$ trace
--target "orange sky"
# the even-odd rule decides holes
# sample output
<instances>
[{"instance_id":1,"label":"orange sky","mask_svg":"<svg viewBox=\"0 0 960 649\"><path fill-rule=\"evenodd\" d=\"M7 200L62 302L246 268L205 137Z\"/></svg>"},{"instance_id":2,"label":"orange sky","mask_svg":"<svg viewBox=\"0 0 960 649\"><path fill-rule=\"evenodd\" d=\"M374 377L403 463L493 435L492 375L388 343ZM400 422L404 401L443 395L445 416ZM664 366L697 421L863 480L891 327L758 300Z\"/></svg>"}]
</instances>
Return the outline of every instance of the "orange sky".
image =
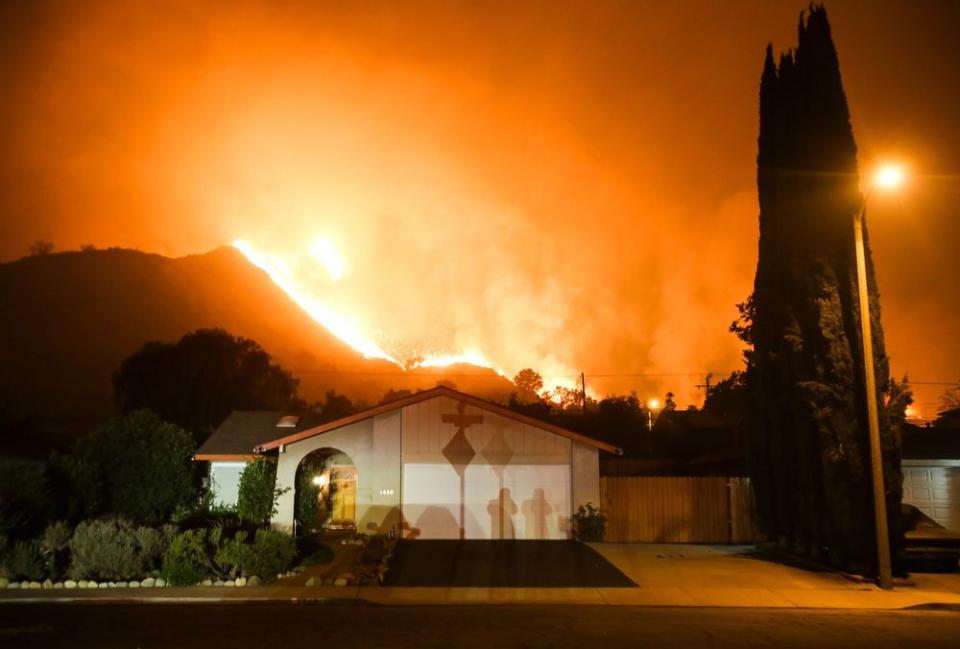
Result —
<instances>
[{"instance_id":1,"label":"orange sky","mask_svg":"<svg viewBox=\"0 0 960 649\"><path fill-rule=\"evenodd\" d=\"M547 374L681 374L739 368L739 344L725 329L751 288L756 256L757 213L755 179L758 81L767 41L780 50L793 46L801 2L641 2L201 3L58 2L0 6L0 207L0 260L16 259L35 239L49 239L61 250L86 244L127 246L174 255L202 252L240 237L281 255L303 254L316 237L328 238L345 258L345 274L336 284L318 272L310 281L316 293L395 351L430 353L481 352L509 373L529 364ZM960 27L960 6L950 2L827 2L864 169L884 157L904 157L917 176L903 196L875 198L869 218L893 369L923 382L960 379L959 242L960 64L951 47ZM597 391L677 392L683 404L697 398L695 375L591 380ZM920 410L931 412L943 387L919 386Z\"/></svg>"}]
</instances>

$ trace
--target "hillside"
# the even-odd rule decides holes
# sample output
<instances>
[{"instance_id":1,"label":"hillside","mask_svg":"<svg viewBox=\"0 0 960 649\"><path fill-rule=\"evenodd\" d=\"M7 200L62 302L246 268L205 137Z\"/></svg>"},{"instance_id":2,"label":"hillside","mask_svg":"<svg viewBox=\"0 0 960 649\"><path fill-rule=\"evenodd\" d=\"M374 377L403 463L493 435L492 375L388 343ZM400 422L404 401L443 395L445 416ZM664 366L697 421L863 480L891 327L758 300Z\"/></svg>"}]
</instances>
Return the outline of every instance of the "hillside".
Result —
<instances>
[{"instance_id":1,"label":"hillside","mask_svg":"<svg viewBox=\"0 0 960 649\"><path fill-rule=\"evenodd\" d=\"M77 251L26 258L0 265L0 341L0 419L11 420L33 415L53 419L97 419L114 411L110 376L124 358L150 340L173 341L196 328L221 327L234 334L255 340L301 380L300 395L309 401L320 399L326 389L335 389L358 401L377 402L387 389L431 387L448 375L461 388L494 397L509 392L509 384L485 369L461 366L445 371L432 370L405 374L392 363L364 358L311 319L261 271L230 247L176 259L124 249Z\"/></svg>"}]
</instances>

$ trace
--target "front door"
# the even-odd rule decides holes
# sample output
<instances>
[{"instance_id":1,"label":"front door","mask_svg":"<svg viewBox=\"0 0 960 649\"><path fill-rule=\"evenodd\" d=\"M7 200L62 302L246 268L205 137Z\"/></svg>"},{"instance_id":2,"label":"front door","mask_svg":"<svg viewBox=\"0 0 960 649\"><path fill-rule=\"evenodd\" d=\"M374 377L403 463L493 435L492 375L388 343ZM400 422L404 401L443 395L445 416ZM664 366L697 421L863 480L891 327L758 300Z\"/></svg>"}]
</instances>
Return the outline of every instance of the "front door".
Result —
<instances>
[{"instance_id":1,"label":"front door","mask_svg":"<svg viewBox=\"0 0 960 649\"><path fill-rule=\"evenodd\" d=\"M349 469L337 467L332 470L331 481L334 486L334 491L332 499L332 510L330 527L337 528L356 527L356 505L357 481L355 469Z\"/></svg>"}]
</instances>

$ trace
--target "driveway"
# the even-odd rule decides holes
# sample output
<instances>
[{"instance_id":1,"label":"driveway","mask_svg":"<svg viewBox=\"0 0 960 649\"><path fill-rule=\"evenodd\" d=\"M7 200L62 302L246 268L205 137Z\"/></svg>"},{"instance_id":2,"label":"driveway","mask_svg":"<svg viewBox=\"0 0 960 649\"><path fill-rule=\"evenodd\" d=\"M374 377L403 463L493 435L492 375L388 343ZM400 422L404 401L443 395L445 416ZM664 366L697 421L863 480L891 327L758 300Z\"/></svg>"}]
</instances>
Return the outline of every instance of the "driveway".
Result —
<instances>
[{"instance_id":1,"label":"driveway","mask_svg":"<svg viewBox=\"0 0 960 649\"><path fill-rule=\"evenodd\" d=\"M399 542L384 584L390 586L447 587L631 587L636 584L588 545L572 541L465 540L412 540Z\"/></svg>"}]
</instances>

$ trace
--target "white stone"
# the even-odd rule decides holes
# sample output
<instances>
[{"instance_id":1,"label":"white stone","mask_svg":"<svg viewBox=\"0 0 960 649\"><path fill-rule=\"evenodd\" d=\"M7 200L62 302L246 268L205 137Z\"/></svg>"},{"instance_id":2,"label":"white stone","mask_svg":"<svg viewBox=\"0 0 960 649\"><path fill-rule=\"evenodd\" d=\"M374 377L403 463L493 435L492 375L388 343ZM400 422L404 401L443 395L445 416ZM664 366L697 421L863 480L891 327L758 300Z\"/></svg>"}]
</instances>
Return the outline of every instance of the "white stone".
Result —
<instances>
[{"instance_id":1,"label":"white stone","mask_svg":"<svg viewBox=\"0 0 960 649\"><path fill-rule=\"evenodd\" d=\"M93 588L105 589L114 587L115 586L114 582L102 582L97 585L95 582L91 582L90 587Z\"/></svg>"},{"instance_id":2,"label":"white stone","mask_svg":"<svg viewBox=\"0 0 960 649\"><path fill-rule=\"evenodd\" d=\"M209 579L205 579L199 584L202 586L213 586L214 584L213 580Z\"/></svg>"},{"instance_id":3,"label":"white stone","mask_svg":"<svg viewBox=\"0 0 960 649\"><path fill-rule=\"evenodd\" d=\"M347 580L341 577L338 577L334 582L334 586L342 587L343 586L347 586L348 584Z\"/></svg>"},{"instance_id":4,"label":"white stone","mask_svg":"<svg viewBox=\"0 0 960 649\"><path fill-rule=\"evenodd\" d=\"M114 585L114 587L121 588L126 588L127 586L127 582L116 582Z\"/></svg>"},{"instance_id":5,"label":"white stone","mask_svg":"<svg viewBox=\"0 0 960 649\"><path fill-rule=\"evenodd\" d=\"M78 583L78 587L81 588L87 588L89 583L88 580L80 580Z\"/></svg>"},{"instance_id":6,"label":"white stone","mask_svg":"<svg viewBox=\"0 0 960 649\"><path fill-rule=\"evenodd\" d=\"M139 588L140 586L140 582L135 580L132 580L127 583L128 587L133 588Z\"/></svg>"},{"instance_id":7,"label":"white stone","mask_svg":"<svg viewBox=\"0 0 960 649\"><path fill-rule=\"evenodd\" d=\"M228 587L234 587L236 586L236 582L232 580L227 580L220 585Z\"/></svg>"},{"instance_id":8,"label":"white stone","mask_svg":"<svg viewBox=\"0 0 960 649\"><path fill-rule=\"evenodd\" d=\"M214 587L215 586L222 586L224 585L224 581L220 579L218 579L213 582Z\"/></svg>"},{"instance_id":9,"label":"white stone","mask_svg":"<svg viewBox=\"0 0 960 649\"><path fill-rule=\"evenodd\" d=\"M32 589L38 589L42 588L42 584L40 582L36 581L32 581L30 582L29 583L29 588Z\"/></svg>"},{"instance_id":10,"label":"white stone","mask_svg":"<svg viewBox=\"0 0 960 649\"><path fill-rule=\"evenodd\" d=\"M242 576L236 579L236 586L241 587L243 587L247 585L247 578Z\"/></svg>"},{"instance_id":11,"label":"white stone","mask_svg":"<svg viewBox=\"0 0 960 649\"><path fill-rule=\"evenodd\" d=\"M3 589L8 587L10 583L11 583L9 579L5 577L0 577L0 589Z\"/></svg>"},{"instance_id":12,"label":"white stone","mask_svg":"<svg viewBox=\"0 0 960 649\"><path fill-rule=\"evenodd\" d=\"M109 581L111 582L106 582L106 584L101 584L101 587L107 587L112 588L116 586L116 583L113 581Z\"/></svg>"},{"instance_id":13,"label":"white stone","mask_svg":"<svg viewBox=\"0 0 960 649\"><path fill-rule=\"evenodd\" d=\"M148 577L141 581L140 584L141 587L154 587L156 581L153 577Z\"/></svg>"},{"instance_id":14,"label":"white stone","mask_svg":"<svg viewBox=\"0 0 960 649\"><path fill-rule=\"evenodd\" d=\"M258 576L250 576L247 582L248 587L249 586L256 586L260 584L260 581Z\"/></svg>"},{"instance_id":15,"label":"white stone","mask_svg":"<svg viewBox=\"0 0 960 649\"><path fill-rule=\"evenodd\" d=\"M20 589L21 585L20 582L17 582L13 581L15 582L11 582L7 585L7 589Z\"/></svg>"},{"instance_id":16,"label":"white stone","mask_svg":"<svg viewBox=\"0 0 960 649\"><path fill-rule=\"evenodd\" d=\"M49 589L53 587L53 581L48 578L42 582L42 588L47 589Z\"/></svg>"},{"instance_id":17,"label":"white stone","mask_svg":"<svg viewBox=\"0 0 960 649\"><path fill-rule=\"evenodd\" d=\"M63 589L64 587L64 583L62 582L55 582L53 586L54 589Z\"/></svg>"},{"instance_id":18,"label":"white stone","mask_svg":"<svg viewBox=\"0 0 960 649\"><path fill-rule=\"evenodd\" d=\"M167 586L167 582L162 578L157 578L156 582L155 583L155 587L163 587Z\"/></svg>"},{"instance_id":19,"label":"white stone","mask_svg":"<svg viewBox=\"0 0 960 649\"><path fill-rule=\"evenodd\" d=\"M78 584L75 580L74 580L69 579L64 582L64 587L68 589L73 589L77 588Z\"/></svg>"},{"instance_id":20,"label":"white stone","mask_svg":"<svg viewBox=\"0 0 960 649\"><path fill-rule=\"evenodd\" d=\"M87 586L85 587L89 588L94 589L99 587L99 584L95 581L91 580L87 582Z\"/></svg>"}]
</instances>

